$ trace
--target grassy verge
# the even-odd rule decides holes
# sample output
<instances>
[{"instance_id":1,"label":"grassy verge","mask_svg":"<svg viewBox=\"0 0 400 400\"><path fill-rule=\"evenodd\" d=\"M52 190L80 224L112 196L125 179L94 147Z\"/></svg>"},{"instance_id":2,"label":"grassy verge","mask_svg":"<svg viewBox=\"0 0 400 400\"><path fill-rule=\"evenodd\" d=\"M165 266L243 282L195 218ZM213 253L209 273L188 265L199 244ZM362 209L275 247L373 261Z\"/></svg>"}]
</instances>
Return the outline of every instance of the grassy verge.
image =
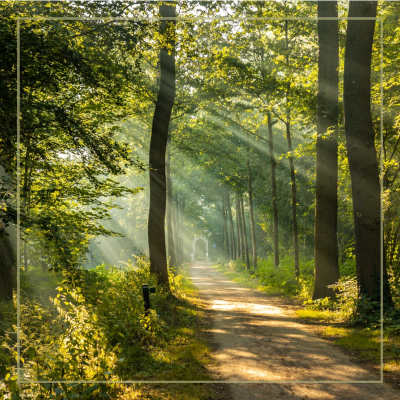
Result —
<instances>
[{"instance_id":1,"label":"grassy verge","mask_svg":"<svg viewBox=\"0 0 400 400\"><path fill-rule=\"evenodd\" d=\"M312 324L311 329L320 337L330 342L344 350L353 358L357 361L364 363L376 370L380 370L381 366L381 334L380 330L372 330L368 328L348 326L333 321L335 317L334 313L328 311L308 310L298 310L296 313L298 317ZM400 384L400 339L399 335L384 331L383 338L383 369L385 373L385 380Z\"/></svg>"},{"instance_id":2,"label":"grassy verge","mask_svg":"<svg viewBox=\"0 0 400 400\"><path fill-rule=\"evenodd\" d=\"M165 311L169 317L176 315L169 322L174 325L175 338L153 349L152 356L159 362L169 365L169 368L157 371L150 368L147 372L153 379L169 381L174 380L213 380L205 366L211 362L211 348L202 332L208 323L202 302L199 298L199 292L188 277L187 269L183 268L180 272L183 278L180 286L175 293L175 297L171 299ZM121 386L121 392L118 398L122 399L187 400L203 400L213 398L218 399L220 395L216 393L214 385L200 384L138 384Z\"/></svg>"},{"instance_id":3,"label":"grassy verge","mask_svg":"<svg viewBox=\"0 0 400 400\"><path fill-rule=\"evenodd\" d=\"M266 291L266 288L262 286L259 279L252 272L245 269L237 269L234 264L216 264L214 267L218 272L222 273L228 277L228 278L244 287L256 289L260 291Z\"/></svg>"}]
</instances>

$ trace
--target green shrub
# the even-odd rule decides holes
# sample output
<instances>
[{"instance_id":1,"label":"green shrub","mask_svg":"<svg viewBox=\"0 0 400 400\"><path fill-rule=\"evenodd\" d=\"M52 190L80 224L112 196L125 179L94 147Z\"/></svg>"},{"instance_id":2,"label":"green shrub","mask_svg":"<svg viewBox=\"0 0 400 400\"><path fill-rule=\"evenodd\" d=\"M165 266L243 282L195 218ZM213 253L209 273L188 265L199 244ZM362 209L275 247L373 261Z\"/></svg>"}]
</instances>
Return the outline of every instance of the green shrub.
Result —
<instances>
[{"instance_id":1,"label":"green shrub","mask_svg":"<svg viewBox=\"0 0 400 400\"><path fill-rule=\"evenodd\" d=\"M293 256L288 255L281 257L281 261L279 266L275 268L274 263L273 254L265 260L260 260L256 274L259 278L263 286L269 291L273 293L280 294L292 297L308 297L312 287L313 273L313 262L309 260L301 260L300 265L300 273L298 281L295 278Z\"/></svg>"},{"instance_id":2,"label":"green shrub","mask_svg":"<svg viewBox=\"0 0 400 400\"><path fill-rule=\"evenodd\" d=\"M60 280L33 269L26 272L21 297L20 313L21 373L24 380L69 381L106 380L111 384L45 384L20 387L16 384L16 302L0 302L1 321L0 328L1 350L0 357L0 398L4 398L69 399L75 398L84 399L110 398L116 390L111 380L131 379L133 374L146 376L152 359L151 351L174 337L173 330L164 317L168 315L167 299L169 295L162 287L158 287L156 293L151 295L152 309L145 313L142 292L143 282L155 287L156 279L150 274L148 260L143 257L136 257L134 262L129 262L123 271L103 265L91 270L83 270L74 282L69 283L67 278L60 285ZM174 276L171 272L171 290L176 291L182 283L182 276ZM44 277L46 290L33 290L31 282L37 283ZM44 293L51 293L50 299L44 297Z\"/></svg>"}]
</instances>

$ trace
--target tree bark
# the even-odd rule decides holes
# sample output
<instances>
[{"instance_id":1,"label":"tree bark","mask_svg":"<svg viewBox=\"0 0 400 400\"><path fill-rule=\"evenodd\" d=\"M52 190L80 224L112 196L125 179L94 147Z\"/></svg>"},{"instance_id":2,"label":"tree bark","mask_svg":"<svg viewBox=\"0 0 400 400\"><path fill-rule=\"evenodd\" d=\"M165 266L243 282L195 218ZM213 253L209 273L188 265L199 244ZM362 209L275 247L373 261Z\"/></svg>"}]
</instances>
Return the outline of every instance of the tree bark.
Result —
<instances>
[{"instance_id":1,"label":"tree bark","mask_svg":"<svg viewBox=\"0 0 400 400\"><path fill-rule=\"evenodd\" d=\"M227 201L227 205L229 217L230 232L231 242L231 258L233 259L237 258L235 256L236 252L235 241L234 227L232 213L231 205L230 200L230 196L228 192L226 197Z\"/></svg>"},{"instance_id":2,"label":"tree bark","mask_svg":"<svg viewBox=\"0 0 400 400\"><path fill-rule=\"evenodd\" d=\"M286 112L286 133L288 145L289 159L290 172L291 180L292 204L292 214L293 236L294 258L294 263L295 277L298 278L299 276L299 259L298 238L297 215L296 208L297 210L296 197L296 184L293 155L292 152L291 133L290 129L291 117L291 110L288 105L289 101L290 85L290 80L287 84L286 95L286 101L287 105ZM286 65L288 69L290 65L289 58L289 49L288 26L288 22L289 21L285 20L285 37L286 59Z\"/></svg>"},{"instance_id":3,"label":"tree bark","mask_svg":"<svg viewBox=\"0 0 400 400\"><path fill-rule=\"evenodd\" d=\"M170 55L166 44L161 49L159 54L160 68L160 84L153 118L150 148L149 162L150 166L150 202L148 228L148 233L150 260L150 271L157 275L158 284L169 286L165 240L165 231L164 226L166 206L166 187L165 164L165 157L168 135L170 118L175 98L175 56L173 51ZM175 46L175 41L168 32L169 27L175 26L175 21L169 21L163 20L161 23L161 31L165 36L168 35L168 44L174 48ZM162 17L176 17L175 5L163 4L158 8Z\"/></svg>"},{"instance_id":4,"label":"tree bark","mask_svg":"<svg viewBox=\"0 0 400 400\"><path fill-rule=\"evenodd\" d=\"M274 233L274 241L273 239L274 247L274 264L275 268L279 266L279 234L278 227L279 229L278 218L278 208L277 195L276 172L276 165L277 165L274 152L274 146L273 137L272 124L271 113L267 112L268 135L269 137L269 151L271 167L271 173L272 195L273 221Z\"/></svg>"},{"instance_id":5,"label":"tree bark","mask_svg":"<svg viewBox=\"0 0 400 400\"><path fill-rule=\"evenodd\" d=\"M16 252L16 242L17 236L16 229L16 225L11 221L0 220L0 300L11 300L13 297L13 291L16 281L16 269L17 265ZM12 173L7 171L0 163L0 182L2 189L5 189L6 196L12 196L13 185L12 182ZM0 207L9 206L9 202L7 198L0 199Z\"/></svg>"},{"instance_id":6,"label":"tree bark","mask_svg":"<svg viewBox=\"0 0 400 400\"><path fill-rule=\"evenodd\" d=\"M226 245L225 228L225 221L224 204L224 198L222 198L222 209L221 213L222 217L222 255L224 258L226 250Z\"/></svg>"},{"instance_id":7,"label":"tree bark","mask_svg":"<svg viewBox=\"0 0 400 400\"><path fill-rule=\"evenodd\" d=\"M314 285L313 300L328 297L335 300L335 291L327 286L338 282L340 276L338 260L337 225L338 146L337 139L338 118L339 50L338 20L318 20L319 51L318 60L317 130L316 158L315 216L314 237ZM318 1L318 17L338 17L336 1Z\"/></svg>"},{"instance_id":8,"label":"tree bark","mask_svg":"<svg viewBox=\"0 0 400 400\"><path fill-rule=\"evenodd\" d=\"M166 214L167 228L168 246L168 250L169 268L176 268L176 260L174 239L172 219L173 208L172 199L172 182L170 170L171 157L170 142L171 137L169 133L168 142L167 152L166 167L166 173L167 195L167 203Z\"/></svg>"},{"instance_id":9,"label":"tree bark","mask_svg":"<svg viewBox=\"0 0 400 400\"><path fill-rule=\"evenodd\" d=\"M246 265L246 269L249 270L250 270L250 266L249 255L248 245L247 236L245 219L244 208L243 198L241 196L240 198L241 211L242 221L243 230L244 244L245 255Z\"/></svg>"},{"instance_id":10,"label":"tree bark","mask_svg":"<svg viewBox=\"0 0 400 400\"><path fill-rule=\"evenodd\" d=\"M290 128L290 110L288 113L288 118L286 124L286 131L288 146L289 158L289 162L291 181L292 218L293 232L294 259L295 273L296 279L299 275L299 258L298 237L297 214L296 183L294 166L294 162L292 153L293 149L292 148Z\"/></svg>"},{"instance_id":11,"label":"tree bark","mask_svg":"<svg viewBox=\"0 0 400 400\"><path fill-rule=\"evenodd\" d=\"M228 259L230 258L229 246L228 225L226 201L225 193L223 193L222 198L222 203L223 223L223 240L224 238L223 245L223 252L224 256Z\"/></svg>"},{"instance_id":12,"label":"tree bark","mask_svg":"<svg viewBox=\"0 0 400 400\"><path fill-rule=\"evenodd\" d=\"M4 225L2 222L0 225L0 230L4 232L5 231L9 236L2 235L0 239L0 300L11 300L13 297L13 289L15 286L15 280L16 256L16 251L13 238L17 235L10 233L11 229L4 229ZM15 230L15 226L12 226L13 230Z\"/></svg>"},{"instance_id":13,"label":"tree bark","mask_svg":"<svg viewBox=\"0 0 400 400\"><path fill-rule=\"evenodd\" d=\"M372 47L376 20L349 20L347 29L345 53L344 86L344 106L346 142L352 190L355 234L356 272L360 299L367 296L376 301L380 301L380 276L381 256L383 261L383 300L385 309L393 306L393 302L388 281L385 258L381 252L381 213L379 169L374 141L375 134L372 121L370 87ZM351 1L349 8L349 17L376 17L377 1ZM358 309L362 309L362 303Z\"/></svg>"},{"instance_id":14,"label":"tree bark","mask_svg":"<svg viewBox=\"0 0 400 400\"><path fill-rule=\"evenodd\" d=\"M185 204L185 200L184 197L181 201L180 206L180 232L179 247L181 266L185 261L184 240L184 220Z\"/></svg>"},{"instance_id":15,"label":"tree bark","mask_svg":"<svg viewBox=\"0 0 400 400\"><path fill-rule=\"evenodd\" d=\"M180 247L179 249L180 243L180 205L179 198L178 194L176 194L175 199L174 216L175 214L175 248L176 264L178 267L182 264L181 260Z\"/></svg>"},{"instance_id":16,"label":"tree bark","mask_svg":"<svg viewBox=\"0 0 400 400\"><path fill-rule=\"evenodd\" d=\"M240 205L239 194L237 191L235 196L236 208L236 219L237 223L238 249L238 256L243 262L243 243L244 241L243 236L242 225L241 212Z\"/></svg>"},{"instance_id":17,"label":"tree bark","mask_svg":"<svg viewBox=\"0 0 400 400\"><path fill-rule=\"evenodd\" d=\"M247 159L248 184L249 202L250 212L251 232L252 242L253 264L253 269L256 269L257 265L257 249L255 231L254 215L253 208L253 200L252 193L251 176L249 163L249 159Z\"/></svg>"}]
</instances>

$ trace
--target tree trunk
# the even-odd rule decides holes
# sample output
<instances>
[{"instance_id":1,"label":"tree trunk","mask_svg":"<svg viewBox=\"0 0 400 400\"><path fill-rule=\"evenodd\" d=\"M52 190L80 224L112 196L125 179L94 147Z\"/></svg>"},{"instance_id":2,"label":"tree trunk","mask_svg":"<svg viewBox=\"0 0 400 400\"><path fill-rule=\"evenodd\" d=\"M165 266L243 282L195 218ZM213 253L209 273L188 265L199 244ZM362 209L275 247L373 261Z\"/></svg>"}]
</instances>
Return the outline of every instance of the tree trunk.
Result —
<instances>
[{"instance_id":1,"label":"tree trunk","mask_svg":"<svg viewBox=\"0 0 400 400\"><path fill-rule=\"evenodd\" d=\"M172 196L174 200L173 203L174 205L172 209L173 215L173 226L174 240L175 250L176 264L178 268L181 264L181 260L179 252L179 241L180 237L179 230L180 226L179 215L179 198L178 194Z\"/></svg>"},{"instance_id":2,"label":"tree trunk","mask_svg":"<svg viewBox=\"0 0 400 400\"><path fill-rule=\"evenodd\" d=\"M181 217L180 204L180 200L179 195L176 195L175 204L175 217L176 225L175 242L175 246L176 264L178 267L182 265L182 258L180 249L181 237L180 229L181 227Z\"/></svg>"},{"instance_id":3,"label":"tree trunk","mask_svg":"<svg viewBox=\"0 0 400 400\"><path fill-rule=\"evenodd\" d=\"M227 209L226 202L226 198L225 193L223 193L222 198L222 203L223 223L223 236L224 240L223 247L223 252L224 256L228 259L230 258L229 245L228 224L227 212L226 207Z\"/></svg>"},{"instance_id":4,"label":"tree trunk","mask_svg":"<svg viewBox=\"0 0 400 400\"><path fill-rule=\"evenodd\" d=\"M249 201L250 213L251 232L252 242L253 264L253 269L255 270L257 266L257 249L255 231L254 215L253 208L252 188L251 181L251 176L250 172L249 159L247 159L248 184Z\"/></svg>"},{"instance_id":5,"label":"tree trunk","mask_svg":"<svg viewBox=\"0 0 400 400\"><path fill-rule=\"evenodd\" d=\"M238 246L238 256L243 262L243 244L244 240L243 238L242 223L240 206L239 193L236 192L235 198L236 206L236 216L237 226Z\"/></svg>"},{"instance_id":6,"label":"tree trunk","mask_svg":"<svg viewBox=\"0 0 400 400\"><path fill-rule=\"evenodd\" d=\"M314 238L314 285L313 300L328 297L335 300L335 291L327 286L338 282L340 276L338 260L337 221L338 150L337 135L338 121L339 47L338 20L318 20L318 27L319 49L318 64L317 128L316 160L315 215ZM318 17L337 17L337 1L318 1Z\"/></svg>"},{"instance_id":7,"label":"tree trunk","mask_svg":"<svg viewBox=\"0 0 400 400\"><path fill-rule=\"evenodd\" d=\"M5 229L6 233L11 236L4 236L0 237L0 300L11 300L13 296L13 289L15 286L15 278L16 258L16 251L13 238L12 238L10 233L10 229ZM4 230L4 225L2 222L0 225L0 230ZM13 230L15 230L15 226L13 226ZM12 236L17 236L13 234Z\"/></svg>"},{"instance_id":8,"label":"tree trunk","mask_svg":"<svg viewBox=\"0 0 400 400\"><path fill-rule=\"evenodd\" d=\"M232 259L235 259L236 250L235 243L234 224L233 223L232 211L231 206L229 193L228 193L226 198L227 200L227 205L229 217L230 232L231 242L231 255Z\"/></svg>"},{"instance_id":9,"label":"tree trunk","mask_svg":"<svg viewBox=\"0 0 400 400\"><path fill-rule=\"evenodd\" d=\"M179 231L180 229L179 249L180 254L181 266L185 261L184 242L184 217L185 205L185 201L184 197L181 201L180 208L180 226Z\"/></svg>"},{"instance_id":10,"label":"tree trunk","mask_svg":"<svg viewBox=\"0 0 400 400\"><path fill-rule=\"evenodd\" d=\"M164 225L166 206L166 187L165 164L165 157L168 135L170 118L175 98L175 57L174 52L168 55L168 49L165 45L160 51L159 57L160 65L160 85L153 118L150 148L149 162L150 166L150 202L148 228L148 233L150 260L150 271L157 275L158 284L169 285L168 278ZM163 4L158 8L162 17L176 17L175 6L167 4ZM161 23L161 33L167 35L168 27L175 25L175 21L169 21L163 20ZM169 36L168 44L174 48L176 43L173 38Z\"/></svg>"},{"instance_id":11,"label":"tree trunk","mask_svg":"<svg viewBox=\"0 0 400 400\"><path fill-rule=\"evenodd\" d=\"M375 134L372 122L370 89L372 48L375 24L375 20L349 20L347 29L345 53L344 86L344 106L346 142L352 190L355 234L356 271L360 298L367 296L376 301L380 301L380 271L381 259L383 263L383 299L385 308L394 306L388 281L385 258L381 251L381 214L379 169L374 141ZM377 1L351 1L349 8L349 17L376 17Z\"/></svg>"},{"instance_id":12,"label":"tree trunk","mask_svg":"<svg viewBox=\"0 0 400 400\"><path fill-rule=\"evenodd\" d=\"M224 202L224 197L222 197L222 235L222 256L225 257L226 247L225 227L225 219Z\"/></svg>"},{"instance_id":13,"label":"tree trunk","mask_svg":"<svg viewBox=\"0 0 400 400\"><path fill-rule=\"evenodd\" d=\"M292 204L292 213L293 235L294 261L295 277L298 278L299 276L299 261L298 238L297 215L296 208L297 210L296 197L296 185L293 155L292 152L291 133L290 129L291 117L291 110L289 106L287 106L286 111L286 133L288 145L289 159L290 172L291 180ZM288 69L290 65L289 58L289 49L288 26L288 22L289 21L285 20L285 37L286 59L286 65ZM287 84L286 97L286 102L288 105L288 101L290 90L290 80Z\"/></svg>"},{"instance_id":14,"label":"tree trunk","mask_svg":"<svg viewBox=\"0 0 400 400\"><path fill-rule=\"evenodd\" d=\"M245 219L244 208L243 198L241 197L240 196L241 213L243 230L244 244L245 255L246 263L246 269L249 270L250 270L250 266L249 255L248 245L247 236Z\"/></svg>"},{"instance_id":15,"label":"tree trunk","mask_svg":"<svg viewBox=\"0 0 400 400\"><path fill-rule=\"evenodd\" d=\"M13 289L16 285L16 270L17 264L16 253L16 240L17 238L16 225L9 221L0 220L0 300L11 300L13 297ZM5 190L7 194L11 196L13 187L12 182L12 173L6 172L6 170L0 163L0 180L1 188ZM0 199L0 207L10 205L7 200Z\"/></svg>"},{"instance_id":16,"label":"tree trunk","mask_svg":"<svg viewBox=\"0 0 400 400\"><path fill-rule=\"evenodd\" d=\"M274 264L275 268L279 266L279 248L278 217L278 208L277 195L276 172L276 166L277 164L275 159L274 148L273 136L272 125L271 113L267 112L268 133L269 137L269 149L271 168L272 197L273 218L274 234Z\"/></svg>"},{"instance_id":17,"label":"tree trunk","mask_svg":"<svg viewBox=\"0 0 400 400\"><path fill-rule=\"evenodd\" d=\"M31 187L30 183L30 177L32 172L32 168L30 165L30 143L28 139L25 161L23 179L23 188L21 197L23 200L21 206L23 210L26 219L29 215L30 203L30 191ZM27 253L28 255L27 247L28 239L28 235L24 234L23 242L24 266L26 272L28 269L28 258Z\"/></svg>"},{"instance_id":18,"label":"tree trunk","mask_svg":"<svg viewBox=\"0 0 400 400\"><path fill-rule=\"evenodd\" d=\"M229 220L228 200L228 194L229 193L225 192L225 205L226 225L227 245L227 256L229 260L232 260L232 237Z\"/></svg>"},{"instance_id":19,"label":"tree trunk","mask_svg":"<svg viewBox=\"0 0 400 400\"><path fill-rule=\"evenodd\" d=\"M170 134L168 140L167 154L166 165L166 173L167 195L167 203L166 214L167 228L168 246L168 250L169 268L176 268L176 260L174 238L172 220L173 207L172 200L172 182L170 170L171 155L170 146Z\"/></svg>"},{"instance_id":20,"label":"tree trunk","mask_svg":"<svg viewBox=\"0 0 400 400\"><path fill-rule=\"evenodd\" d=\"M286 131L288 146L289 158L290 174L291 178L292 208L293 239L294 252L295 274L296 279L299 275L299 260L298 237L297 215L296 192L296 184L293 155L292 154L292 148L290 128L290 111L288 114L288 119L286 123Z\"/></svg>"}]
</instances>

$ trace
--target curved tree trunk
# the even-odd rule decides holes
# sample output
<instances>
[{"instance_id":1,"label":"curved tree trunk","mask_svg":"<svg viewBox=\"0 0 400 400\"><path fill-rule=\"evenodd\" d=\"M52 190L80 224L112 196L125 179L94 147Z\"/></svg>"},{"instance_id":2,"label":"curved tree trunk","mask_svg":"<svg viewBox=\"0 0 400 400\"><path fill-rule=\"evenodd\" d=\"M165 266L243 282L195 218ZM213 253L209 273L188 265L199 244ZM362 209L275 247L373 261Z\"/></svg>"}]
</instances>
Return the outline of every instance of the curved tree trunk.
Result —
<instances>
[{"instance_id":1,"label":"curved tree trunk","mask_svg":"<svg viewBox=\"0 0 400 400\"><path fill-rule=\"evenodd\" d=\"M160 66L160 85L153 118L149 157L150 171L150 202L148 228L148 233L150 260L150 271L157 275L158 284L169 285L165 241L165 229L164 225L166 206L166 191L165 158L168 135L168 131L171 114L175 98L175 57L174 52L168 55L168 47L161 48L159 56ZM175 6L167 4L163 4L158 8L162 17L176 17ZM161 33L166 33L168 26L175 26L175 21L169 21L163 20L161 23ZM175 46L175 41L169 37L168 42L170 46Z\"/></svg>"},{"instance_id":2,"label":"curved tree trunk","mask_svg":"<svg viewBox=\"0 0 400 400\"><path fill-rule=\"evenodd\" d=\"M241 197L240 196L241 213L243 230L244 244L245 255L246 265L246 269L249 270L250 270L249 252L248 248L248 244L245 219L244 209L243 198Z\"/></svg>"},{"instance_id":3,"label":"curved tree trunk","mask_svg":"<svg viewBox=\"0 0 400 400\"><path fill-rule=\"evenodd\" d=\"M277 165L274 152L274 146L273 137L272 124L271 113L267 112L268 133L269 139L269 151L271 167L271 173L272 195L273 221L274 231L274 264L275 268L279 266L279 251L278 214L277 190L276 175L276 165Z\"/></svg>"},{"instance_id":4,"label":"curved tree trunk","mask_svg":"<svg viewBox=\"0 0 400 400\"><path fill-rule=\"evenodd\" d=\"M257 249L255 231L254 215L253 210L253 204L252 191L251 178L249 162L249 159L247 159L248 184L249 201L250 211L251 233L252 241L253 263L253 268L256 269L257 265Z\"/></svg>"},{"instance_id":5,"label":"curved tree trunk","mask_svg":"<svg viewBox=\"0 0 400 400\"><path fill-rule=\"evenodd\" d=\"M316 157L315 216L314 239L314 258L315 262L314 273L314 285L313 300L327 297L335 299L335 291L327 286L338 282L340 276L338 260L337 225L337 203L338 157L337 128L338 124L339 45L338 26L338 20L318 20L319 49L318 64L317 131ZM318 17L337 17L337 1L318 1Z\"/></svg>"},{"instance_id":6,"label":"curved tree trunk","mask_svg":"<svg viewBox=\"0 0 400 400\"><path fill-rule=\"evenodd\" d=\"M372 47L376 20L348 20L345 53L344 86L344 106L346 142L352 190L355 233L356 272L360 298L367 296L376 301L380 301L380 267L383 260L383 299L385 308L393 306L386 270L386 264L381 249L381 213L379 169L374 141L375 135L372 122L370 87ZM376 17L377 1L351 1L349 8L349 17Z\"/></svg>"}]
</instances>

